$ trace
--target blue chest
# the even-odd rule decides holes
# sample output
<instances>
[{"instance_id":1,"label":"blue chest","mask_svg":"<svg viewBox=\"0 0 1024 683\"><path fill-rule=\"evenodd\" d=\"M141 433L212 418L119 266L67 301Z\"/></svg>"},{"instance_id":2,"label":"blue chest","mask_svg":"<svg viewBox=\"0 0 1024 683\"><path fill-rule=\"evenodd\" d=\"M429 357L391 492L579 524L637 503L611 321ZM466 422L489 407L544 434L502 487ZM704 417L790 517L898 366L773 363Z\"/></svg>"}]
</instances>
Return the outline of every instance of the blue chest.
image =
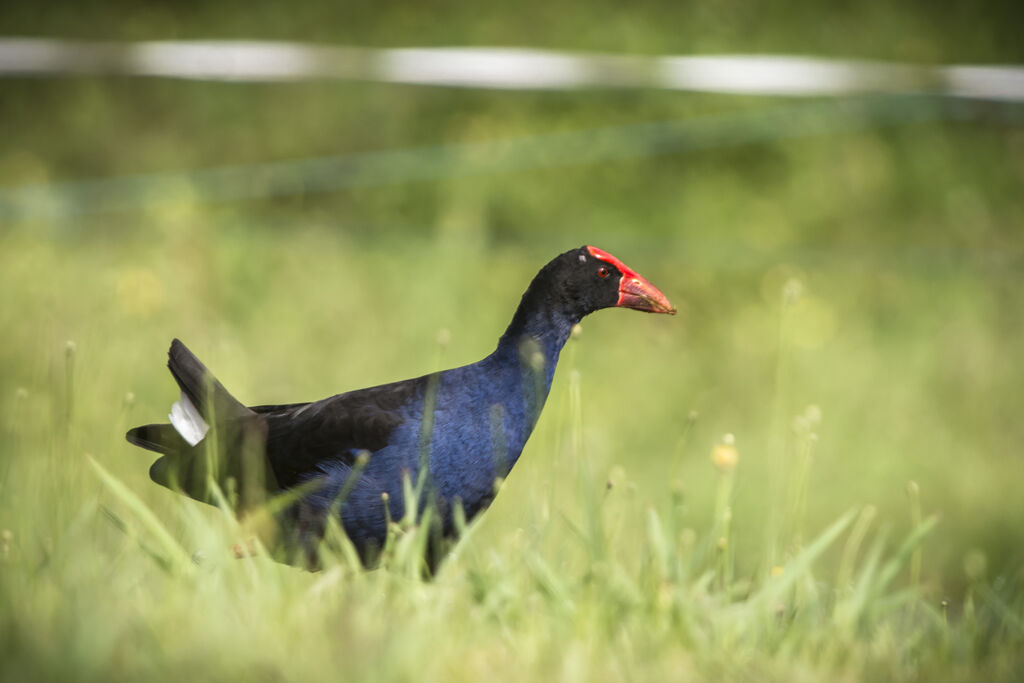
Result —
<instances>
[{"instance_id":1,"label":"blue chest","mask_svg":"<svg viewBox=\"0 0 1024 683\"><path fill-rule=\"evenodd\" d=\"M314 497L319 506L328 506L344 487L350 490L340 512L346 531L354 541L383 540L386 534L386 516L381 494L388 493L388 512L394 520L404 515L403 479L406 473L415 484L426 462L429 474L426 487L436 503L446 532L451 532L453 506L460 503L469 518L484 509L494 497L496 480L505 477L518 459L537 421L550 387L558 354L534 350L526 355L499 350L478 363L435 374L426 381L424 390L405 407L406 418L391 436L387 445L371 453L370 460L360 477L345 487L353 471L342 463L333 463L325 472L328 484ZM426 497L419 502L422 510Z\"/></svg>"}]
</instances>

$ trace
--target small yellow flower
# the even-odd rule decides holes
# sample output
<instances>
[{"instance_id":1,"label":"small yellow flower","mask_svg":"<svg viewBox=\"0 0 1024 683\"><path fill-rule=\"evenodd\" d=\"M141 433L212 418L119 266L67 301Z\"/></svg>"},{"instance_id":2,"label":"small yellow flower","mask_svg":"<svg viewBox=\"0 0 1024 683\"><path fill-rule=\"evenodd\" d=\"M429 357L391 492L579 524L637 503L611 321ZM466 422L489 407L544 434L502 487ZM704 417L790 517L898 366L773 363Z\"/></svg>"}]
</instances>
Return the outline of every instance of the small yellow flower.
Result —
<instances>
[{"instance_id":1,"label":"small yellow flower","mask_svg":"<svg viewBox=\"0 0 1024 683\"><path fill-rule=\"evenodd\" d=\"M721 472L726 473L732 472L736 468L738 461L738 452L735 446L735 437L731 434L725 434L720 442L716 444L711 451L711 461Z\"/></svg>"},{"instance_id":2,"label":"small yellow flower","mask_svg":"<svg viewBox=\"0 0 1024 683\"><path fill-rule=\"evenodd\" d=\"M784 567L777 565L771 568L770 573L770 577L778 577L784 573Z\"/></svg>"}]
</instances>

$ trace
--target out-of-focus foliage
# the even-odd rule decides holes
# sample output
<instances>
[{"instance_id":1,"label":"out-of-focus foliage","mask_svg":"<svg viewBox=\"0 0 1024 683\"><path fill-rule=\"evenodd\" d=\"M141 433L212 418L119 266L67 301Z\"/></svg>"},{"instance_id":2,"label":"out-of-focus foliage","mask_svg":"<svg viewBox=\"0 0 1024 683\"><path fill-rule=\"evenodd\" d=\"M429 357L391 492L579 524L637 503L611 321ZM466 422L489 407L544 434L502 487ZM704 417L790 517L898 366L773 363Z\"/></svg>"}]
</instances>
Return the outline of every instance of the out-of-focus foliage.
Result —
<instances>
[{"instance_id":1,"label":"out-of-focus foliage","mask_svg":"<svg viewBox=\"0 0 1024 683\"><path fill-rule=\"evenodd\" d=\"M0 532L0 673L90 679L153 677L376 678L582 677L589 680L700 674L714 680L742 678L747 664L771 679L822 678L1013 677L1021 663L1024 400L1024 136L1020 108L974 103L961 115L663 153L487 172L487 159L453 165L442 177L243 201L208 202L188 180L139 208L0 223ZM340 565L321 577L221 556L233 537L214 513L173 497L146 479L150 458L122 441L127 426L160 419L176 395L162 358L170 338L180 335L241 399L253 403L304 400L475 360L491 349L534 271L555 253L585 242L610 250L659 285L681 310L676 320L615 311L596 314L566 351L540 428L494 506L437 583L420 584L391 569L355 579ZM358 83L229 84L74 78L0 80L0 184L4 188L443 145L657 122L780 111L828 117L830 104L645 91L487 92ZM101 39L260 38L387 46L492 44L646 53L774 51L940 63L1022 61L1020 8L1014 3L704 3L475 5L97 4L3 7L4 33ZM150 507L185 549L220 558L180 574L161 570L153 535L86 462L87 453ZM876 515L858 552L854 520L810 566L801 554L845 511L867 505ZM715 469L708 455L726 432L736 434L736 469ZM878 538L881 563L902 557L884 591L866 559ZM900 543L933 514L939 520L920 544L900 555ZM801 576L783 591L770 581L774 566ZM781 605L777 618L751 617L772 600ZM723 536L730 554L713 555Z\"/></svg>"}]
</instances>

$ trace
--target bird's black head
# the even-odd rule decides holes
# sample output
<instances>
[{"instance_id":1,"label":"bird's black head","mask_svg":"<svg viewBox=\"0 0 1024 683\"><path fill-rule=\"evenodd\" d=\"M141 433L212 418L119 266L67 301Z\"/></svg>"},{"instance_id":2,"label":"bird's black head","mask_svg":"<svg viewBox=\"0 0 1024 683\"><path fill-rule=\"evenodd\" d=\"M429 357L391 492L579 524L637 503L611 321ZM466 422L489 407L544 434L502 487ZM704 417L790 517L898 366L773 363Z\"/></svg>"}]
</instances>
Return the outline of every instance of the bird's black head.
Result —
<instances>
[{"instance_id":1,"label":"bird's black head","mask_svg":"<svg viewBox=\"0 0 1024 683\"><path fill-rule=\"evenodd\" d=\"M675 310L663 293L652 284L611 254L592 246L582 246L559 255L538 274L537 280L555 305L567 313L579 318L602 308L621 307L655 313L676 314Z\"/></svg>"}]
</instances>

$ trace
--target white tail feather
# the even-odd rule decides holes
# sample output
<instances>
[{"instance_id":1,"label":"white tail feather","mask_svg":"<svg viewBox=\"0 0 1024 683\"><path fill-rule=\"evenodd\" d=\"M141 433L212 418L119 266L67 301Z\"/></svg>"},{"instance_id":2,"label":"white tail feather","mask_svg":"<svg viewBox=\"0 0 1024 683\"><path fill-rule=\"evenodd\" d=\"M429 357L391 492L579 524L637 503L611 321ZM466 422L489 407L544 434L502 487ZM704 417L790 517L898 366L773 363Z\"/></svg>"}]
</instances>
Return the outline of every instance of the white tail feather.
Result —
<instances>
[{"instance_id":1,"label":"white tail feather","mask_svg":"<svg viewBox=\"0 0 1024 683\"><path fill-rule=\"evenodd\" d=\"M195 446L203 439L209 430L209 426L187 396L182 392L179 400L173 404L169 416L170 422L180 436L188 442L190 446Z\"/></svg>"}]
</instances>

